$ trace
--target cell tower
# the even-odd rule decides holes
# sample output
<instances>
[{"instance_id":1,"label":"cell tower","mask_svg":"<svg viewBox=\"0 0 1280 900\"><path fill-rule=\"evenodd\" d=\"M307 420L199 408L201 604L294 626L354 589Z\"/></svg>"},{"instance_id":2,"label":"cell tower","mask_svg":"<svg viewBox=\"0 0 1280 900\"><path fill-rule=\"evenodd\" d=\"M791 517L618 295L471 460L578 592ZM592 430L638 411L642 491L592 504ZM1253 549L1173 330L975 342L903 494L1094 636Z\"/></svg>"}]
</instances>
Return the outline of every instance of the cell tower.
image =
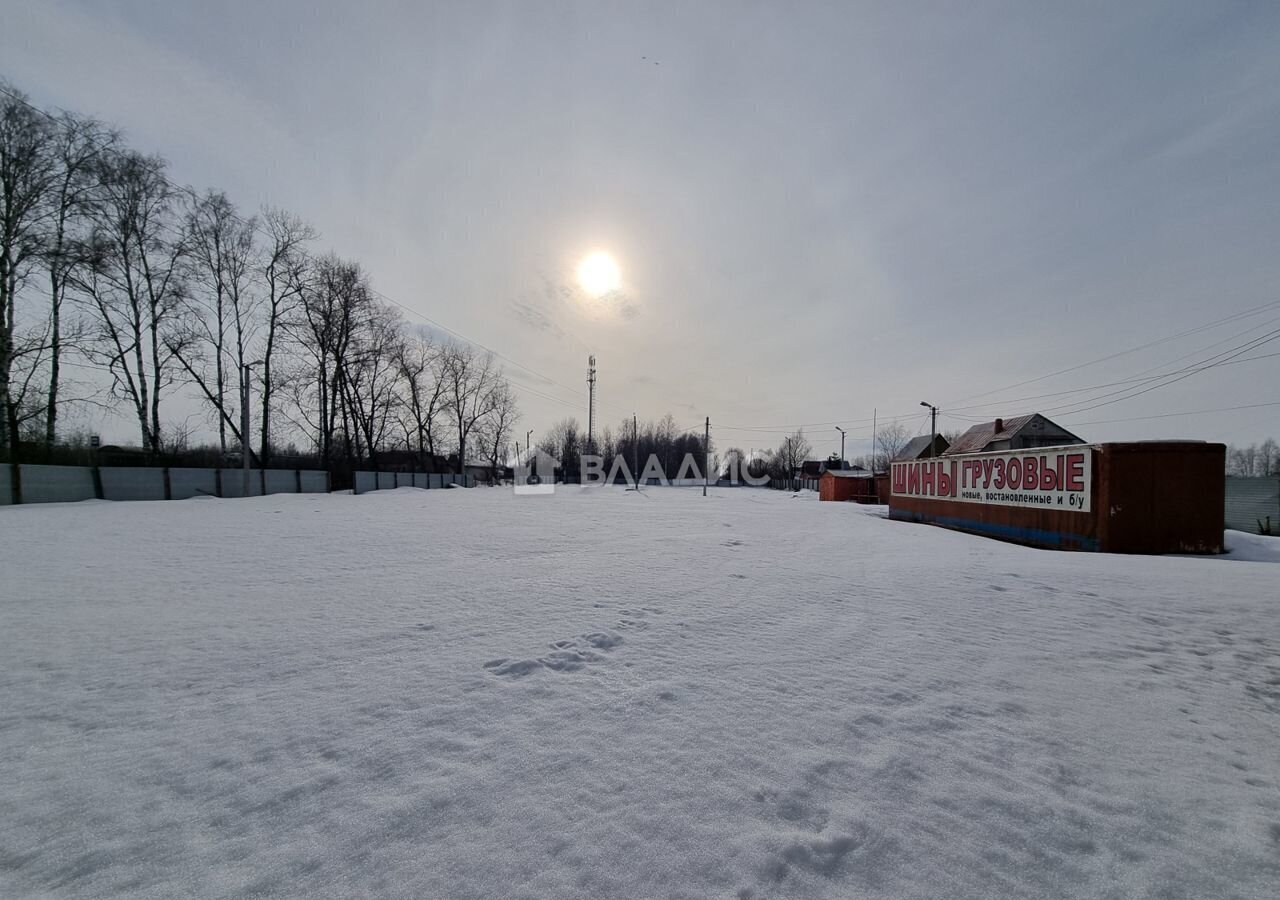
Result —
<instances>
[{"instance_id":1,"label":"cell tower","mask_svg":"<svg viewBox=\"0 0 1280 900\"><path fill-rule=\"evenodd\" d=\"M587 381L589 388L588 426L587 445L594 453L594 436L593 431L594 425L596 370L596 359L594 355L590 355Z\"/></svg>"}]
</instances>

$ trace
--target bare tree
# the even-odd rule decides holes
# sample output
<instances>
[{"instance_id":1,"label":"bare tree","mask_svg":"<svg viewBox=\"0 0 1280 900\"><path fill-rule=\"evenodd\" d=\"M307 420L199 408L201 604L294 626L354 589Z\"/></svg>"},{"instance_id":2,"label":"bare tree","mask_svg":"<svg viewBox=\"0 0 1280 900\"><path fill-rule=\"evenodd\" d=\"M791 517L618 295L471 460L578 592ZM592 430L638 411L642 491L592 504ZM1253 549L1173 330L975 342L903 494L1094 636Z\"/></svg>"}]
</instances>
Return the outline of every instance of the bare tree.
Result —
<instances>
[{"instance_id":1,"label":"bare tree","mask_svg":"<svg viewBox=\"0 0 1280 900\"><path fill-rule=\"evenodd\" d=\"M315 261L312 277L302 286L296 314L288 323L290 335L303 354L292 384L295 404L303 424L312 431L317 452L326 465L335 459L335 438L341 419L341 377L351 339L353 310L363 289L363 276L358 267L330 255Z\"/></svg>"},{"instance_id":2,"label":"bare tree","mask_svg":"<svg viewBox=\"0 0 1280 900\"><path fill-rule=\"evenodd\" d=\"M399 400L396 389L399 376L398 362L403 342L402 319L398 310L381 303L366 302L359 311L359 318L353 331L353 338L340 383L350 421L355 424L356 456L367 454L375 470L378 468L377 454L383 446Z\"/></svg>"},{"instance_id":3,"label":"bare tree","mask_svg":"<svg viewBox=\"0 0 1280 900\"><path fill-rule=\"evenodd\" d=\"M17 295L33 264L44 248L48 229L48 197L57 179L56 140L51 120L28 103L25 97L0 80L0 167L0 450L17 442L19 435L18 402L13 383L15 364L20 358L43 352L47 345L47 335L20 347Z\"/></svg>"},{"instance_id":4,"label":"bare tree","mask_svg":"<svg viewBox=\"0 0 1280 900\"><path fill-rule=\"evenodd\" d=\"M263 226L268 236L261 263L264 312L261 378L261 434L259 455L262 465L266 465L270 452L272 406L280 380L275 365L281 337L287 322L293 314L310 273L306 245L317 238L315 230L295 216L279 209L265 208L262 215Z\"/></svg>"},{"instance_id":5,"label":"bare tree","mask_svg":"<svg viewBox=\"0 0 1280 900\"><path fill-rule=\"evenodd\" d=\"M400 346L397 362L401 403L401 427L405 436L406 447L419 455L420 464L425 469L437 454L436 419L447 409L447 382L443 370L445 355L442 348L436 345L426 332L407 336Z\"/></svg>"},{"instance_id":6,"label":"bare tree","mask_svg":"<svg viewBox=\"0 0 1280 900\"><path fill-rule=\"evenodd\" d=\"M1258 459L1261 474L1268 475L1280 473L1280 447L1274 439L1268 438L1262 442L1259 448Z\"/></svg>"},{"instance_id":7,"label":"bare tree","mask_svg":"<svg viewBox=\"0 0 1280 900\"><path fill-rule=\"evenodd\" d=\"M75 329L68 331L64 307L73 272L88 261L86 236L95 195L97 162L102 155L119 152L119 135L95 120L64 112L58 119L55 137L55 150L57 157L57 176L49 197L49 229L44 254L45 266L49 281L49 367L45 406L44 441L51 446L56 438L62 382L61 366L69 338L73 348L80 335Z\"/></svg>"},{"instance_id":8,"label":"bare tree","mask_svg":"<svg viewBox=\"0 0 1280 900\"><path fill-rule=\"evenodd\" d=\"M93 208L93 264L73 277L94 321L94 338L88 349L91 357L105 366L112 379L112 393L133 405L145 450L154 455L161 451L161 395L175 382L174 352L182 348L179 319L185 293L182 266L188 247L175 213L175 191L167 181L162 159L129 152L98 158L98 196Z\"/></svg>"},{"instance_id":9,"label":"bare tree","mask_svg":"<svg viewBox=\"0 0 1280 900\"><path fill-rule=\"evenodd\" d=\"M1243 477L1261 477L1280 473L1280 447L1274 439L1268 438L1259 445L1252 445L1241 447L1229 444L1226 450L1226 474Z\"/></svg>"},{"instance_id":10,"label":"bare tree","mask_svg":"<svg viewBox=\"0 0 1280 900\"><path fill-rule=\"evenodd\" d=\"M505 451L512 436L513 429L520 416L515 393L505 378L500 377L493 391L493 403L491 411L477 426L495 481L507 455Z\"/></svg>"},{"instance_id":11,"label":"bare tree","mask_svg":"<svg viewBox=\"0 0 1280 900\"><path fill-rule=\"evenodd\" d=\"M559 461L561 471L567 480L572 474L580 471L583 436L578 421L573 416L556 422L544 430L539 441L539 450L544 454Z\"/></svg>"},{"instance_id":12,"label":"bare tree","mask_svg":"<svg viewBox=\"0 0 1280 900\"><path fill-rule=\"evenodd\" d=\"M465 472L468 436L478 421L492 412L496 400L495 391L500 376L491 353L480 354L470 345L451 345L444 350L443 370L448 392L448 401L456 428L458 443L458 464L460 472Z\"/></svg>"},{"instance_id":13,"label":"bare tree","mask_svg":"<svg viewBox=\"0 0 1280 900\"><path fill-rule=\"evenodd\" d=\"M309 276L301 282L295 311L288 321L288 333L302 357L293 374L291 390L302 424L313 433L319 455L330 464L342 457L349 468L367 456L376 466L377 453L385 447L401 401L397 390L402 360L403 326L399 312L378 301L360 266L328 256L313 262Z\"/></svg>"},{"instance_id":14,"label":"bare tree","mask_svg":"<svg viewBox=\"0 0 1280 900\"><path fill-rule=\"evenodd\" d=\"M773 461L776 468L776 473L779 477L788 478L794 477L812 451L812 446L805 436L802 428L785 438L773 455Z\"/></svg>"},{"instance_id":15,"label":"bare tree","mask_svg":"<svg viewBox=\"0 0 1280 900\"><path fill-rule=\"evenodd\" d=\"M239 410L245 391L245 365L249 360L247 351L256 329L254 317L257 301L252 292L255 220L243 220L224 194L211 191L193 201L186 223L191 277L190 316L186 317L188 330L174 349L178 360L200 390L217 421L221 452L226 454L228 429L245 452L248 435L240 435Z\"/></svg>"},{"instance_id":16,"label":"bare tree","mask_svg":"<svg viewBox=\"0 0 1280 900\"><path fill-rule=\"evenodd\" d=\"M893 422L880 428L876 435L876 445L872 457L874 471L886 471L890 461L896 457L911 439L911 434L907 427L899 422Z\"/></svg>"}]
</instances>

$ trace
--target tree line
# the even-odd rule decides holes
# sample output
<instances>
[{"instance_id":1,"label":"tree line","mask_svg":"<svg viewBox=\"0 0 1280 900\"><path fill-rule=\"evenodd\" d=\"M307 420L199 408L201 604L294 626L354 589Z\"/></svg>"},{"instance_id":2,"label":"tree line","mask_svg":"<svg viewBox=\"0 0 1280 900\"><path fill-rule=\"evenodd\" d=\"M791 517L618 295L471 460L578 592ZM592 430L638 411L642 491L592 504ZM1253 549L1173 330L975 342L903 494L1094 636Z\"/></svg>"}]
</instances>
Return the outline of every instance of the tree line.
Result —
<instances>
[{"instance_id":1,"label":"tree line","mask_svg":"<svg viewBox=\"0 0 1280 900\"><path fill-rule=\"evenodd\" d=\"M1241 447L1228 444L1226 455L1226 474L1235 476L1254 477L1280 475L1280 444L1275 439L1269 438L1258 444Z\"/></svg>"},{"instance_id":2,"label":"tree line","mask_svg":"<svg viewBox=\"0 0 1280 900\"><path fill-rule=\"evenodd\" d=\"M519 412L512 386L491 355L407 325L399 309L379 296L359 263L315 251L317 230L286 210L268 207L246 217L220 190L198 192L172 183L164 159L130 148L119 131L89 117L37 109L22 94L0 81L0 454L10 455L22 445L55 445L68 408L81 405L123 409L137 424L142 449L152 459L182 448L191 431L164 414L177 393L193 391L216 430L219 453L247 452L262 466L283 446L299 438L329 468L371 464L390 453L406 454L429 472L448 453L457 467L471 460L503 464ZM244 431L246 397L252 400L249 433Z\"/></svg>"},{"instance_id":3,"label":"tree line","mask_svg":"<svg viewBox=\"0 0 1280 900\"><path fill-rule=\"evenodd\" d=\"M669 480L679 477L686 457L692 457L697 467L696 475L685 473L684 477L702 477L705 453L712 454L712 471L716 470L713 441L708 447L702 427L681 429L670 413L656 421L621 420L615 428L608 426L590 439L575 418L570 417L554 423L540 436L537 446L541 452L558 460L563 474L571 479L581 473L582 455L598 455L610 462L619 456L625 462L628 473L637 478L650 461ZM639 471L631 471L638 462Z\"/></svg>"}]
</instances>

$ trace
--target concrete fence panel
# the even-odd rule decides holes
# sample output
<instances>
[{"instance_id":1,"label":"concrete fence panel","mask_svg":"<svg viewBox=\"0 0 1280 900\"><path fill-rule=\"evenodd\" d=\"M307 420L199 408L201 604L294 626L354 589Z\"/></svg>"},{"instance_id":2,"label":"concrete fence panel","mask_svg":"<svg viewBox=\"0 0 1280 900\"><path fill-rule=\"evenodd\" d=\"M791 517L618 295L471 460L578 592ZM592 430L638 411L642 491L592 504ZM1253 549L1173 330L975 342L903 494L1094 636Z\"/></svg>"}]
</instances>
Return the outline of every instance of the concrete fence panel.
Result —
<instances>
[{"instance_id":1,"label":"concrete fence panel","mask_svg":"<svg viewBox=\"0 0 1280 900\"><path fill-rule=\"evenodd\" d=\"M205 496L218 497L217 484L217 473L214 469L180 468L169 469L170 485L170 499L177 500Z\"/></svg>"},{"instance_id":2,"label":"concrete fence panel","mask_svg":"<svg viewBox=\"0 0 1280 900\"><path fill-rule=\"evenodd\" d=\"M246 496L244 489L244 469L221 469L222 497L227 498L240 498ZM251 469L249 473L249 490L247 496L262 496L262 483L261 470Z\"/></svg>"},{"instance_id":3,"label":"concrete fence panel","mask_svg":"<svg viewBox=\"0 0 1280 900\"><path fill-rule=\"evenodd\" d=\"M323 471L312 471L304 470L299 473L301 484L302 492L307 493L324 493L328 491L328 484L327 473Z\"/></svg>"},{"instance_id":4,"label":"concrete fence panel","mask_svg":"<svg viewBox=\"0 0 1280 900\"><path fill-rule=\"evenodd\" d=\"M101 467L99 471L104 499L115 501L153 501L166 499L164 470L160 468L118 467Z\"/></svg>"},{"instance_id":5,"label":"concrete fence panel","mask_svg":"<svg viewBox=\"0 0 1280 900\"><path fill-rule=\"evenodd\" d=\"M398 487L415 487L427 489L437 489L455 485L465 487L475 487L477 483L475 476L452 473L437 474L356 471L354 475L355 493L360 494L378 490L389 490Z\"/></svg>"},{"instance_id":6,"label":"concrete fence panel","mask_svg":"<svg viewBox=\"0 0 1280 900\"><path fill-rule=\"evenodd\" d=\"M273 470L267 469L263 475L265 481L266 493L270 494L287 493L298 493L297 474L294 470Z\"/></svg>"},{"instance_id":7,"label":"concrete fence panel","mask_svg":"<svg viewBox=\"0 0 1280 900\"><path fill-rule=\"evenodd\" d=\"M12 505L20 499L23 503L76 502L97 497L114 501L152 501L168 499L178 500L204 496L235 498L243 495L243 469L225 469L138 467L91 467L0 464L0 505ZM300 490L310 493L326 493L330 490L327 472L317 470L255 470L250 471L250 496L262 496L265 483L266 493L296 493ZM166 493L166 470L168 475L168 489Z\"/></svg>"},{"instance_id":8,"label":"concrete fence panel","mask_svg":"<svg viewBox=\"0 0 1280 900\"><path fill-rule=\"evenodd\" d=\"M20 471L22 499L24 503L75 502L97 498L94 473L92 467L36 465L21 465Z\"/></svg>"}]
</instances>

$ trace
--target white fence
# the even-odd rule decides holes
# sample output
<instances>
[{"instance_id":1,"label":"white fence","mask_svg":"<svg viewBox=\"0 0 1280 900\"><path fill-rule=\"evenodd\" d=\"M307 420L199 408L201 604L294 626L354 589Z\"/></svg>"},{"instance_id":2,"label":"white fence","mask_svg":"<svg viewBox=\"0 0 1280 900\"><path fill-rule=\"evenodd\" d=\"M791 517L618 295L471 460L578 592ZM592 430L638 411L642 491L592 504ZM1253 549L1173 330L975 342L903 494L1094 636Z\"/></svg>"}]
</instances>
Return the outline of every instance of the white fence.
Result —
<instances>
[{"instance_id":1,"label":"white fence","mask_svg":"<svg viewBox=\"0 0 1280 900\"><path fill-rule=\"evenodd\" d=\"M1272 534L1280 534L1280 476L1254 477L1243 477L1227 476L1225 490L1225 523L1227 528L1253 533L1257 533L1267 527L1268 518Z\"/></svg>"},{"instance_id":2,"label":"white fence","mask_svg":"<svg viewBox=\"0 0 1280 900\"><path fill-rule=\"evenodd\" d=\"M819 491L819 480L810 478L790 478L788 479L771 479L768 486L774 489L796 492L803 490Z\"/></svg>"},{"instance_id":3,"label":"white fence","mask_svg":"<svg viewBox=\"0 0 1280 900\"><path fill-rule=\"evenodd\" d=\"M79 501L97 499L125 501L174 500L203 496L232 498L244 496L244 471L240 469L216 469L149 467L92 467L13 464L0 464L0 505ZM328 472L313 470L272 470L250 469L249 474L249 495L288 493L321 493L330 491Z\"/></svg>"}]
</instances>

